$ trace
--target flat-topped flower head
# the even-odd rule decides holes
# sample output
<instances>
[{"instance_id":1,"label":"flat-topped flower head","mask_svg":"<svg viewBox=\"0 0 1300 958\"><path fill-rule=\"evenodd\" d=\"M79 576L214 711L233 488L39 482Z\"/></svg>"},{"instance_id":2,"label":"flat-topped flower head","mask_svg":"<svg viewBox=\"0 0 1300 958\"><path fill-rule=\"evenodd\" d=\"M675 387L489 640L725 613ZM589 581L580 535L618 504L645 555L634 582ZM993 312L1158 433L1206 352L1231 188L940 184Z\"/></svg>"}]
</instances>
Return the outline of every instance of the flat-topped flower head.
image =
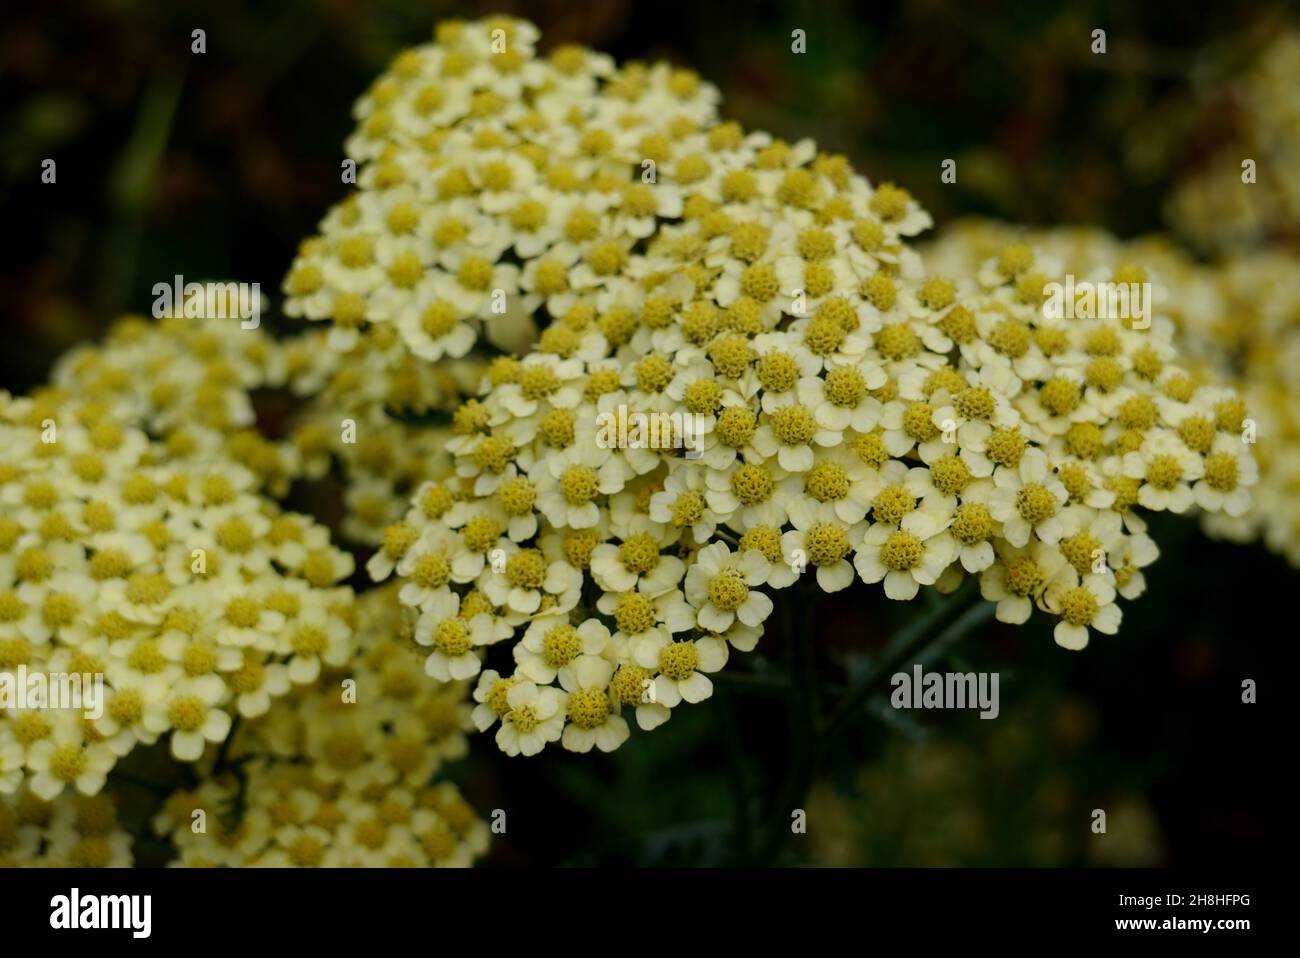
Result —
<instances>
[{"instance_id":1,"label":"flat-topped flower head","mask_svg":"<svg viewBox=\"0 0 1300 958\"><path fill-rule=\"evenodd\" d=\"M611 718L629 705L644 729L703 694L715 648L752 649L774 605L773 594L807 576L825 593L865 581L902 600L975 574L1003 620L1022 622L1037 608L1069 624L1083 613L1056 600L1067 574L1137 595L1152 555L1142 513L1198 507L1220 519L1245 522L1258 471L1248 445L1232 446L1249 416L1233 391L1181 363L1159 265L1111 247L1080 257L1062 244L1008 230L920 255L908 245L931 221L904 185L872 182L807 140L789 143L722 118L716 89L674 66L626 64L571 46L538 58L534 27L506 20L506 35L525 38L504 59L483 42L497 20L447 26L432 43L403 54L359 103L348 154L360 164L356 191L327 215L286 278L287 313L331 325L336 377L349 387L358 368L400 369L406 403L450 410L448 431L426 430L436 448L412 485L382 485L408 434L391 432L358 460L373 466L349 493L355 524L379 550L367 566L377 580L394 573L436 676L454 678L493 666L476 714L510 752L534 751L552 740L581 751L623 740ZM1128 302L1141 316L1056 315L1066 268L1095 282L1155 283ZM458 383L434 398L421 385L445 366ZM504 695L527 684L526 707L506 709ZM41 517L39 487L22 507ZM24 563L30 578L45 568L36 556Z\"/></svg>"}]
</instances>

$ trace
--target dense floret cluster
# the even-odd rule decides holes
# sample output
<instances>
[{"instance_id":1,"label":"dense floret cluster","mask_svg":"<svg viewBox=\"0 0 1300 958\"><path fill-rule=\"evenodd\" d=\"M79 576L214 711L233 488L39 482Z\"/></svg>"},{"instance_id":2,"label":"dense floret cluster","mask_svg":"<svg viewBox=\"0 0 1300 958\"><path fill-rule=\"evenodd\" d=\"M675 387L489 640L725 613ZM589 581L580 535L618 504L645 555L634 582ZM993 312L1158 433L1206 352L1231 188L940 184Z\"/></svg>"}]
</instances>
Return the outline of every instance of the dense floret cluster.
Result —
<instances>
[{"instance_id":1,"label":"dense floret cluster","mask_svg":"<svg viewBox=\"0 0 1300 958\"><path fill-rule=\"evenodd\" d=\"M417 357L462 356L483 339L515 350L492 361L477 395L456 409L449 449L455 464L420 488L368 567L376 580L397 573L433 678L478 679L479 721L507 752L534 753L555 740L574 750L616 748L628 735L625 709L646 729L665 721L678 703L701 701L732 650L752 650L774 605L769 595L806 575L828 592L862 579L900 600L974 576L1004 621L1023 622L1035 606L1057 618L1056 641L1071 649L1119 626L1117 598L1142 592L1142 569L1157 557L1139 511L1202 509L1241 515L1256 468L1241 434L1245 407L1230 389L1194 378L1178 364L1172 325L1155 294L1122 315L1052 316L1047 301L1062 264L1016 242L958 270L935 269L906 245L931 219L901 187L871 182L809 141L791 144L718 118L715 91L686 70L625 64L569 47L536 59L533 28L509 20L444 27L436 44L404 53L358 104L359 126L347 147L360 166L359 189L329 214L286 278L289 312L332 323L328 343L346 352L365 331L392 327ZM1111 262L1094 278L1123 283L1146 281L1140 263ZM483 671L486 646L510 643L513 672Z\"/></svg>"}]
</instances>

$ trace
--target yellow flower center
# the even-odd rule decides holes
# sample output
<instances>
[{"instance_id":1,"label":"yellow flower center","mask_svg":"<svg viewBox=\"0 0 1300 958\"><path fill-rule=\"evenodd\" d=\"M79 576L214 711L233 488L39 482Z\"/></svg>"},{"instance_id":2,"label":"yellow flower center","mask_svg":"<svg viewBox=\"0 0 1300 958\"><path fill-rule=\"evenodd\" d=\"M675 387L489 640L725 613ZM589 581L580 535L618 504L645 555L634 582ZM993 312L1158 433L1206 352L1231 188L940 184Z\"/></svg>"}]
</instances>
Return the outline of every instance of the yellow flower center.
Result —
<instances>
[{"instance_id":1,"label":"yellow flower center","mask_svg":"<svg viewBox=\"0 0 1300 958\"><path fill-rule=\"evenodd\" d=\"M831 566L843 559L849 550L850 544L844 529L835 523L821 522L810 527L805 534L805 545L808 561L815 566Z\"/></svg>"},{"instance_id":2,"label":"yellow flower center","mask_svg":"<svg viewBox=\"0 0 1300 958\"><path fill-rule=\"evenodd\" d=\"M1043 406L1054 415L1061 416L1067 415L1076 409L1080 401L1081 393L1078 384L1069 379L1061 377L1055 377L1044 383L1039 392L1039 399Z\"/></svg>"},{"instance_id":3,"label":"yellow flower center","mask_svg":"<svg viewBox=\"0 0 1300 958\"><path fill-rule=\"evenodd\" d=\"M765 391L773 393L783 393L793 388L799 379L799 369L794 359L787 354L779 352L772 352L761 357L757 364L756 370L759 381Z\"/></svg>"},{"instance_id":4,"label":"yellow flower center","mask_svg":"<svg viewBox=\"0 0 1300 958\"><path fill-rule=\"evenodd\" d=\"M648 533L636 533L629 536L618 548L618 559L626 570L637 575L642 575L652 571L658 566L660 559L659 545L656 539Z\"/></svg>"},{"instance_id":5,"label":"yellow flower center","mask_svg":"<svg viewBox=\"0 0 1300 958\"><path fill-rule=\"evenodd\" d=\"M433 643L435 647L449 657L455 658L468 652L471 647L469 628L461 618L451 618L443 620L435 630L433 636Z\"/></svg>"},{"instance_id":6,"label":"yellow flower center","mask_svg":"<svg viewBox=\"0 0 1300 958\"><path fill-rule=\"evenodd\" d=\"M919 442L930 442L940 435L940 429L933 423L934 407L928 403L920 402L913 402L908 405L903 414L903 430L911 438Z\"/></svg>"},{"instance_id":7,"label":"yellow flower center","mask_svg":"<svg viewBox=\"0 0 1300 958\"><path fill-rule=\"evenodd\" d=\"M976 503L963 503L956 510L951 528L952 535L964 546L970 546L985 541L991 536L993 529L993 519L986 506Z\"/></svg>"},{"instance_id":8,"label":"yellow flower center","mask_svg":"<svg viewBox=\"0 0 1300 958\"><path fill-rule=\"evenodd\" d=\"M1205 478L1208 485L1217 491L1225 493L1234 491L1237 487L1239 482L1239 468L1237 458L1229 453L1216 453L1208 457L1205 461Z\"/></svg>"},{"instance_id":9,"label":"yellow flower center","mask_svg":"<svg viewBox=\"0 0 1300 958\"><path fill-rule=\"evenodd\" d=\"M513 587L525 589L540 589L546 574L546 562L539 549L524 549L511 557L506 566L506 578Z\"/></svg>"},{"instance_id":10,"label":"yellow flower center","mask_svg":"<svg viewBox=\"0 0 1300 958\"><path fill-rule=\"evenodd\" d=\"M1018 465L1026 449L1026 440L1017 429L995 429L990 435L986 443L986 454L990 460L996 464L1009 467Z\"/></svg>"},{"instance_id":11,"label":"yellow flower center","mask_svg":"<svg viewBox=\"0 0 1300 958\"><path fill-rule=\"evenodd\" d=\"M225 611L225 617L230 624L238 628L250 629L256 627L260 621L261 611L261 606L256 600L244 597L238 597L228 602Z\"/></svg>"},{"instance_id":12,"label":"yellow flower center","mask_svg":"<svg viewBox=\"0 0 1300 958\"><path fill-rule=\"evenodd\" d=\"M982 387L970 387L963 389L955 395L953 400L954 408L960 416L966 419L987 421L992 418L996 408L995 401L989 389Z\"/></svg>"},{"instance_id":13,"label":"yellow flower center","mask_svg":"<svg viewBox=\"0 0 1300 958\"><path fill-rule=\"evenodd\" d=\"M733 568L724 568L709 581L709 598L713 605L725 612L734 612L747 600L749 592L747 584L739 571Z\"/></svg>"},{"instance_id":14,"label":"yellow flower center","mask_svg":"<svg viewBox=\"0 0 1300 958\"><path fill-rule=\"evenodd\" d=\"M608 717L610 710L609 698L604 691L592 688L578 690L570 694L567 705L567 712L570 722L583 729L593 729L602 725Z\"/></svg>"},{"instance_id":15,"label":"yellow flower center","mask_svg":"<svg viewBox=\"0 0 1300 958\"><path fill-rule=\"evenodd\" d=\"M774 433L782 444L788 446L805 446L813 439L817 432L817 425L815 420L805 407L796 404L784 407L772 414L771 421Z\"/></svg>"},{"instance_id":16,"label":"yellow flower center","mask_svg":"<svg viewBox=\"0 0 1300 958\"><path fill-rule=\"evenodd\" d=\"M1016 508L1021 517L1031 524L1038 524L1055 515L1058 505L1056 498L1047 488L1038 483L1027 483L1019 490L1016 497Z\"/></svg>"},{"instance_id":17,"label":"yellow flower center","mask_svg":"<svg viewBox=\"0 0 1300 958\"><path fill-rule=\"evenodd\" d=\"M621 596L619 604L615 612L615 620L619 630L628 635L636 635L646 632L654 626L656 619L651 598L641 593L626 593Z\"/></svg>"},{"instance_id":18,"label":"yellow flower center","mask_svg":"<svg viewBox=\"0 0 1300 958\"><path fill-rule=\"evenodd\" d=\"M959 456L949 455L936 460L930 465L931 479L936 488L945 495L955 496L960 494L969 483L972 477L968 466Z\"/></svg>"},{"instance_id":19,"label":"yellow flower center","mask_svg":"<svg viewBox=\"0 0 1300 958\"><path fill-rule=\"evenodd\" d=\"M1012 594L1022 597L1034 595L1041 587L1047 578L1044 571L1031 557L1021 556L1007 560L1005 571L1007 587Z\"/></svg>"},{"instance_id":20,"label":"yellow flower center","mask_svg":"<svg viewBox=\"0 0 1300 958\"><path fill-rule=\"evenodd\" d=\"M672 508L672 523L679 528L696 524L702 519L707 504L702 494L694 490L683 490L677 497Z\"/></svg>"},{"instance_id":21,"label":"yellow flower center","mask_svg":"<svg viewBox=\"0 0 1300 958\"><path fill-rule=\"evenodd\" d=\"M56 778L66 783L75 782L86 770L88 763L87 758L81 746L71 745L65 745L56 749L50 756L50 773Z\"/></svg>"},{"instance_id":22,"label":"yellow flower center","mask_svg":"<svg viewBox=\"0 0 1300 958\"><path fill-rule=\"evenodd\" d=\"M1146 479L1148 483L1158 489L1165 490L1172 490L1182 478L1183 469L1178 459L1174 455L1162 454L1153 457L1147 466L1147 474Z\"/></svg>"},{"instance_id":23,"label":"yellow flower center","mask_svg":"<svg viewBox=\"0 0 1300 958\"><path fill-rule=\"evenodd\" d=\"M565 498L571 505L578 506L591 502L598 493L599 478L595 470L586 466L571 466L564 472L560 482L560 489Z\"/></svg>"},{"instance_id":24,"label":"yellow flower center","mask_svg":"<svg viewBox=\"0 0 1300 958\"><path fill-rule=\"evenodd\" d=\"M893 571L906 571L915 567L921 562L924 550L922 542L916 536L901 530L892 533L881 548L880 558L883 565Z\"/></svg>"},{"instance_id":25,"label":"yellow flower center","mask_svg":"<svg viewBox=\"0 0 1300 958\"><path fill-rule=\"evenodd\" d=\"M660 669L663 674L674 681L683 681L689 678L699 664L699 655L694 643L690 641L671 642L661 649L659 660Z\"/></svg>"},{"instance_id":26,"label":"yellow flower center","mask_svg":"<svg viewBox=\"0 0 1300 958\"><path fill-rule=\"evenodd\" d=\"M204 723L207 713L207 708L203 701L194 696L183 696L172 701L168 708L168 719L173 728L182 732L192 733L200 729Z\"/></svg>"},{"instance_id":27,"label":"yellow flower center","mask_svg":"<svg viewBox=\"0 0 1300 958\"><path fill-rule=\"evenodd\" d=\"M723 410L716 423L715 433L722 444L728 447L738 449L747 445L752 438L756 425L755 415L749 408L734 406Z\"/></svg>"},{"instance_id":28,"label":"yellow flower center","mask_svg":"<svg viewBox=\"0 0 1300 958\"><path fill-rule=\"evenodd\" d=\"M478 291L486 290L490 286L493 276L493 266L487 259L477 256L468 256L461 263L457 271L457 278L460 285L467 289Z\"/></svg>"},{"instance_id":29,"label":"yellow flower center","mask_svg":"<svg viewBox=\"0 0 1300 958\"><path fill-rule=\"evenodd\" d=\"M1096 597L1087 589L1083 587L1075 587L1064 593L1060 601L1060 615L1069 624L1077 626L1085 626L1092 622L1098 611L1098 605Z\"/></svg>"},{"instance_id":30,"label":"yellow flower center","mask_svg":"<svg viewBox=\"0 0 1300 958\"><path fill-rule=\"evenodd\" d=\"M1094 562L1093 555L1094 551L1101 548L1101 542L1087 530L1061 539L1059 546L1061 553L1080 575L1085 575L1089 573Z\"/></svg>"}]
</instances>

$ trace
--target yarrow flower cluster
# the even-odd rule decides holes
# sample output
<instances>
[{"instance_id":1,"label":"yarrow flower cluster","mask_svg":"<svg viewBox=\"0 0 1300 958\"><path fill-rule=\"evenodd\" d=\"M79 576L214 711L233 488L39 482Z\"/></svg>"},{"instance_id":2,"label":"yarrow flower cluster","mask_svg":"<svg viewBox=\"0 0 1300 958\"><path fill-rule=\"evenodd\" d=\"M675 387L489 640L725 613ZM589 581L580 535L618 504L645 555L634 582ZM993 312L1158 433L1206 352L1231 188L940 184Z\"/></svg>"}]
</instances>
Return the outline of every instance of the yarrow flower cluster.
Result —
<instances>
[{"instance_id":1,"label":"yarrow flower cluster","mask_svg":"<svg viewBox=\"0 0 1300 958\"><path fill-rule=\"evenodd\" d=\"M75 709L62 702L9 700L0 711L0 794L11 795L24 786L48 802L67 789L95 796L116 763L136 747L166 739L173 758L192 763L227 736L234 716L257 717L295 685L313 682L325 665L341 665L351 657L351 588L338 584L353 571L353 558L330 544L328 531L306 516L285 512L259 493L257 475L223 456L192 454L176 462L165 444L120 419L113 396L77 397L55 387L22 399L0 393L0 444L7 452L0 470L0 673L75 677L103 682L104 698L94 715L84 697Z\"/></svg>"},{"instance_id":2,"label":"yarrow flower cluster","mask_svg":"<svg viewBox=\"0 0 1300 958\"><path fill-rule=\"evenodd\" d=\"M1099 229L1088 227L1036 229L982 221L964 221L950 225L924 253L927 258L955 270L983 260L1010 243L1028 244L1082 278L1108 263L1142 263L1167 316L1175 325L1174 342L1182 365L1200 384L1227 383L1236 392L1202 413L1201 419L1214 421L1222 437L1215 440L1222 449L1240 452L1234 433L1248 446L1256 465L1241 459L1237 489L1222 480L1217 490L1210 485L1208 472L1196 496L1202 525L1209 534L1241 543L1259 540L1300 568L1300 451L1300 400L1293 387L1296 369L1300 367L1300 259L1281 248L1228 256L1213 264L1202 264L1166 240L1152 239L1124 242ZM1181 419L1172 425L1186 443L1203 424L1195 419Z\"/></svg>"},{"instance_id":3,"label":"yarrow flower cluster","mask_svg":"<svg viewBox=\"0 0 1300 958\"><path fill-rule=\"evenodd\" d=\"M289 391L304 402L294 415L285 442L298 469L296 477L309 481L322 480L335 473L342 482L344 514L339 532L350 543L372 547L381 544L385 528L402 517L414 490L426 480L445 471L450 460L444 444L452 437L447 413L473 393L487 363L476 355L431 364L411 354L388 326L365 331L345 354L328 348L325 333L313 330L284 343Z\"/></svg>"},{"instance_id":4,"label":"yarrow flower cluster","mask_svg":"<svg viewBox=\"0 0 1300 958\"><path fill-rule=\"evenodd\" d=\"M89 797L65 791L49 802L24 788L12 795L0 795L0 868L19 867L69 867L76 868L129 867L133 864L132 837L119 823L115 798L106 791Z\"/></svg>"},{"instance_id":5,"label":"yarrow flower cluster","mask_svg":"<svg viewBox=\"0 0 1300 958\"><path fill-rule=\"evenodd\" d=\"M531 345L493 360L478 392L453 414L452 466L417 490L405 519L390 526L368 569L377 581L396 573L434 679L477 679L475 720L507 753L535 754L554 741L574 751L617 748L629 735L627 712L646 730L663 722L680 703L704 700L732 650L752 651L774 606L770 593L806 577L828 593L864 580L898 601L975 576L1002 621L1024 623L1036 606L1056 619L1056 641L1073 650L1120 625L1118 600L1143 591L1142 569L1158 555L1138 510L1243 512L1256 471L1242 438L1243 402L1228 388L1198 381L1178 366L1172 326L1153 293L1153 323L1115 317L1052 318L1043 307L1061 264L1015 242L969 268L939 270L906 246L931 220L905 190L856 175L845 159L719 120L716 91L685 70L625 64L571 47L534 59L531 25L497 20L440 27L437 44L404 53L361 101L348 153L362 163L358 191L333 210L287 276L288 311L333 322L329 343L347 350L365 330L394 326L416 356L463 355L476 335L511 343L536 328ZM665 425L610 439L610 419L628 414ZM510 644L513 670L484 669L488 646ZM1126 282L1144 277L1138 266L1112 263L1099 277ZM686 455L684 420L688 415L700 439Z\"/></svg>"},{"instance_id":6,"label":"yarrow flower cluster","mask_svg":"<svg viewBox=\"0 0 1300 958\"><path fill-rule=\"evenodd\" d=\"M0 670L102 676L103 713L0 705L0 864L129 865L133 853L105 781L139 745L196 765L200 784L172 793L151 821L183 866L466 866L485 853L490 832L444 771L467 751L467 731L491 732L505 754L610 751L713 693L712 676L757 645L782 589L833 592L877 583L893 601L957 589L970 577L1007 624L1047 615L1057 644L1075 651L1121 625L1120 599L1137 598L1158 552L1143 515L1196 513L1216 535L1263 539L1300 565L1298 415L1289 380L1299 358L1300 271L1282 254L1203 267L1156 243L1122 243L1097 231L1040 231L962 224L919 253L909 245L932 221L905 188L867 180L840 156L743 128L717 114L718 91L684 68L626 63L571 45L537 56L537 28L515 18L440 24L433 44L402 53L356 105L357 129L345 144L358 186L303 244L284 282L286 314L321 323L283 342L219 318L123 319L102 345L73 350L32 397L0 396ZM319 481L342 490L337 532L278 503ZM379 585L357 598L347 584L357 561L334 542L370 548L365 571ZM1074 282L1129 291L1120 314L1079 293Z\"/></svg>"},{"instance_id":7,"label":"yarrow flower cluster","mask_svg":"<svg viewBox=\"0 0 1300 958\"><path fill-rule=\"evenodd\" d=\"M179 854L174 864L186 867L461 867L471 865L488 847L489 829L452 783L435 781L445 761L463 757L467 751L466 731L472 728L467 683L430 684L402 631L400 608L391 588L370 591L357 601L357 654L345 667L326 671L318 682L295 693L291 708L276 709L242 729L229 754L234 762L248 762L242 787L222 777L170 796L153 822L156 831L170 837ZM196 811L203 811L204 829L195 831Z\"/></svg>"},{"instance_id":8,"label":"yarrow flower cluster","mask_svg":"<svg viewBox=\"0 0 1300 958\"><path fill-rule=\"evenodd\" d=\"M181 314L156 320L130 315L116 322L102 344L78 346L57 362L50 381L53 388L103 408L120 422L141 429L162 446L158 453L174 463L203 463L219 458L239 464L251 473L258 489L280 497L302 470L292 447L268 439L258 427L253 395L259 390L284 389L290 374L291 353L260 329L237 329L237 321L185 317Z\"/></svg>"},{"instance_id":9,"label":"yarrow flower cluster","mask_svg":"<svg viewBox=\"0 0 1300 958\"><path fill-rule=\"evenodd\" d=\"M140 316L119 320L103 344L78 347L59 360L51 380L59 389L103 403L162 443L170 462L191 462L221 456L251 470L259 489L279 498L295 480L318 481L336 471L344 485L343 539L362 545L378 545L385 527L402 515L412 490L445 463L449 428L431 420L473 393L485 364L476 356L432 365L412 355L389 328L376 328L360 335L347 353L331 350L318 330L277 342L261 330L235 328L231 320L175 316L152 322ZM269 412L258 409L258 396L275 397Z\"/></svg>"},{"instance_id":10,"label":"yarrow flower cluster","mask_svg":"<svg viewBox=\"0 0 1300 958\"><path fill-rule=\"evenodd\" d=\"M353 558L331 545L329 531L306 517L284 512L264 494L284 494L292 480L320 478L337 462L349 493L382 476L377 516L360 513L354 540L367 541L366 518L379 529L436 459L434 452L450 431L398 418L438 409L465 392L472 361L436 369L413 358L378 330L363 336L346 356L328 350L315 332L280 343L222 320L164 319L156 324L130 316L117 325L102 346L76 349L59 363L50 386L28 399L0 398L0 441L13 453L0 468L0 673L99 676L105 683L100 715L54 707L0 709L0 861L31 865L130 865L130 836L111 819L114 798L104 786L120 758L153 743L217 776L173 798L154 824L178 847L178 864L308 864L465 865L486 850L487 830L450 782L433 783L443 761L464 756L471 711L466 683L430 684L402 638L394 590L374 590L355 611L351 589L337 584L352 573ZM267 435L258 393L277 393L297 410L279 409L278 439ZM211 829L175 812L189 800L211 817ZM234 718L244 729L229 742Z\"/></svg>"},{"instance_id":11,"label":"yarrow flower cluster","mask_svg":"<svg viewBox=\"0 0 1300 958\"><path fill-rule=\"evenodd\" d=\"M1176 231L1201 250L1224 252L1259 246L1261 240L1279 236L1295 238L1300 228L1300 187L1294 174L1300 166L1300 104L1295 91L1300 85L1300 31L1293 27L1279 32L1245 73L1225 86L1209 89L1214 117L1231 116L1236 126L1235 134L1174 189L1165 204L1167 217Z\"/></svg>"}]
</instances>

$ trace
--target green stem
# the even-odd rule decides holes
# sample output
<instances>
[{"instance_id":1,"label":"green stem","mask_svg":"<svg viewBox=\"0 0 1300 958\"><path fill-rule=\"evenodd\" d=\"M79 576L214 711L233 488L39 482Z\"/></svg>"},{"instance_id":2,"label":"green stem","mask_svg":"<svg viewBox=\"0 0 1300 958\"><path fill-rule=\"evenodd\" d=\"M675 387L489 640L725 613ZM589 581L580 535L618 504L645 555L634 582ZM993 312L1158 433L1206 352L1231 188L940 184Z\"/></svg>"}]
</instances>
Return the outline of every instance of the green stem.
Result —
<instances>
[{"instance_id":1,"label":"green stem","mask_svg":"<svg viewBox=\"0 0 1300 958\"><path fill-rule=\"evenodd\" d=\"M831 717L822 727L818 743L823 747L845 728L872 695L904 664L927 664L940 656L951 646L992 617L996 606L983 600L976 585L970 581L945 601L941 602L904 626L888 644L878 660L850 688Z\"/></svg>"},{"instance_id":2,"label":"green stem","mask_svg":"<svg viewBox=\"0 0 1300 958\"><path fill-rule=\"evenodd\" d=\"M834 711L825 721L819 721L816 651L813 628L814 595L783 594L781 604L782 622L787 641L788 683L784 685L789 731L786 775L766 817L766 828L756 848L755 861L766 864L774 863L790 834L791 814L805 798L827 749L901 666L934 661L946 653L949 648L991 618L996 606L982 600L977 584L969 581L949 597L939 597L897 632L871 667L847 688ZM733 688L779 694L783 683L774 677L745 676L746 681L734 683ZM796 632L793 622L793 609L800 608L802 624Z\"/></svg>"},{"instance_id":3,"label":"green stem","mask_svg":"<svg viewBox=\"0 0 1300 958\"><path fill-rule=\"evenodd\" d=\"M727 543L734 548L738 548L740 540L738 536L729 529L720 526L715 529L715 536Z\"/></svg>"},{"instance_id":4,"label":"green stem","mask_svg":"<svg viewBox=\"0 0 1300 958\"><path fill-rule=\"evenodd\" d=\"M759 862L770 863L776 858L789 834L792 813L807 793L816 770L816 754L815 741L817 717L816 646L813 637L813 620L816 603L800 590L793 594L787 592L782 603L783 623L787 646L787 662L791 680L787 696L788 748L786 775L776 798L769 811L768 827L758 850ZM796 604L800 611L798 630L794 626Z\"/></svg>"},{"instance_id":5,"label":"green stem","mask_svg":"<svg viewBox=\"0 0 1300 958\"><path fill-rule=\"evenodd\" d=\"M131 785L149 792L156 796L165 797L175 791L176 786L167 783L148 780L114 768L108 772L108 778L112 781Z\"/></svg>"}]
</instances>

